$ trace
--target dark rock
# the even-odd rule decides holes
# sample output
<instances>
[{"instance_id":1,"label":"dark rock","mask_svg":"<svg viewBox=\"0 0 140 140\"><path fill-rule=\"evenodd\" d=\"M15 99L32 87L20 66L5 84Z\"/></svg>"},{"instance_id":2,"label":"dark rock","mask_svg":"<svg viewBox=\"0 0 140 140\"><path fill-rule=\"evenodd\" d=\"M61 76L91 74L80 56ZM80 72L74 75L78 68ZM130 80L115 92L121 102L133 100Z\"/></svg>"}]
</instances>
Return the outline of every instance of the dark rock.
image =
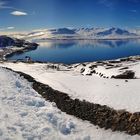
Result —
<instances>
[{"instance_id":1,"label":"dark rock","mask_svg":"<svg viewBox=\"0 0 140 140\"><path fill-rule=\"evenodd\" d=\"M118 70L121 70L128 69L130 67L124 67L122 68Z\"/></svg>"},{"instance_id":2,"label":"dark rock","mask_svg":"<svg viewBox=\"0 0 140 140\"><path fill-rule=\"evenodd\" d=\"M81 68L80 73L83 73L85 70L85 68Z\"/></svg>"},{"instance_id":3,"label":"dark rock","mask_svg":"<svg viewBox=\"0 0 140 140\"><path fill-rule=\"evenodd\" d=\"M93 70L90 72L95 74L96 72L97 71Z\"/></svg>"},{"instance_id":4,"label":"dark rock","mask_svg":"<svg viewBox=\"0 0 140 140\"><path fill-rule=\"evenodd\" d=\"M81 64L85 67L87 65L84 63Z\"/></svg>"},{"instance_id":5,"label":"dark rock","mask_svg":"<svg viewBox=\"0 0 140 140\"><path fill-rule=\"evenodd\" d=\"M107 64L107 66L111 66L111 67L115 65L109 64Z\"/></svg>"},{"instance_id":6,"label":"dark rock","mask_svg":"<svg viewBox=\"0 0 140 140\"><path fill-rule=\"evenodd\" d=\"M109 63L119 63L121 62L116 60L113 60L109 61Z\"/></svg>"},{"instance_id":7,"label":"dark rock","mask_svg":"<svg viewBox=\"0 0 140 140\"><path fill-rule=\"evenodd\" d=\"M114 75L110 78L121 79L134 79L135 77L135 72L131 71L125 71L124 73L114 76Z\"/></svg>"},{"instance_id":8,"label":"dark rock","mask_svg":"<svg viewBox=\"0 0 140 140\"><path fill-rule=\"evenodd\" d=\"M91 69L97 68L97 65L92 65L88 67Z\"/></svg>"}]
</instances>

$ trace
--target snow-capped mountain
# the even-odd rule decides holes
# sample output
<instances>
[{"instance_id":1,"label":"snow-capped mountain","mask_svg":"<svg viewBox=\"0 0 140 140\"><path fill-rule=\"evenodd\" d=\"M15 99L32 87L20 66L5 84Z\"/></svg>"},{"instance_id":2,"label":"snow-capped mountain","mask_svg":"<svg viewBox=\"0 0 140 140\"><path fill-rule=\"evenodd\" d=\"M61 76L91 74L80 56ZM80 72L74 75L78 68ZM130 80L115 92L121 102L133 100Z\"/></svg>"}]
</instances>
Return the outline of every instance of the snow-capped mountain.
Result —
<instances>
[{"instance_id":1,"label":"snow-capped mountain","mask_svg":"<svg viewBox=\"0 0 140 140\"><path fill-rule=\"evenodd\" d=\"M60 28L58 29L53 29L49 30L53 33L51 34L56 34L54 35L59 34L65 34L63 35L67 34L71 34L71 35L76 33L75 30L70 29L66 28Z\"/></svg>"},{"instance_id":2,"label":"snow-capped mountain","mask_svg":"<svg viewBox=\"0 0 140 140\"><path fill-rule=\"evenodd\" d=\"M123 36L121 35L125 36L128 36L135 35L137 34L131 33L129 31L118 28L111 28L104 31L100 32L99 33L98 31L97 36Z\"/></svg>"},{"instance_id":3,"label":"snow-capped mountain","mask_svg":"<svg viewBox=\"0 0 140 140\"><path fill-rule=\"evenodd\" d=\"M140 30L128 30L117 28L111 27L113 28L80 28L76 29L68 28L48 29L44 29L36 30L32 32L25 33L23 34L22 32L22 37L20 35L20 38L28 39L29 40L39 40L56 39L124 39L135 38L139 38L140 36ZM16 34L17 36L19 35L17 34Z\"/></svg>"},{"instance_id":4,"label":"snow-capped mountain","mask_svg":"<svg viewBox=\"0 0 140 140\"><path fill-rule=\"evenodd\" d=\"M51 29L41 30L27 34L27 38L30 37L28 38L38 40L55 39L123 39L132 38L136 38L138 37L137 33L131 32L123 29L117 28L84 28L74 29L65 28L61 28L57 29Z\"/></svg>"}]
</instances>

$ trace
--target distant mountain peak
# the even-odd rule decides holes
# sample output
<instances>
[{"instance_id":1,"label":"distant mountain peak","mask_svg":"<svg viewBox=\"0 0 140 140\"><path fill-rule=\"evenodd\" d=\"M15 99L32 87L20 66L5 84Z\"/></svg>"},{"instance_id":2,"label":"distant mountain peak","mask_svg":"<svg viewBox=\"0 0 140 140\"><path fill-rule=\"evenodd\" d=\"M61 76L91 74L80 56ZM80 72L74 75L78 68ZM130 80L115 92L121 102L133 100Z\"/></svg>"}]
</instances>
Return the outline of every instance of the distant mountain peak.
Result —
<instances>
[{"instance_id":1,"label":"distant mountain peak","mask_svg":"<svg viewBox=\"0 0 140 140\"><path fill-rule=\"evenodd\" d=\"M55 29L51 30L52 32L52 34L75 34L75 31L73 29L65 28L58 28L60 29Z\"/></svg>"},{"instance_id":2,"label":"distant mountain peak","mask_svg":"<svg viewBox=\"0 0 140 140\"><path fill-rule=\"evenodd\" d=\"M104 31L100 32L97 33L98 36L102 36L115 35L125 35L129 36L130 35L135 35L126 30L118 28L113 27Z\"/></svg>"}]
</instances>

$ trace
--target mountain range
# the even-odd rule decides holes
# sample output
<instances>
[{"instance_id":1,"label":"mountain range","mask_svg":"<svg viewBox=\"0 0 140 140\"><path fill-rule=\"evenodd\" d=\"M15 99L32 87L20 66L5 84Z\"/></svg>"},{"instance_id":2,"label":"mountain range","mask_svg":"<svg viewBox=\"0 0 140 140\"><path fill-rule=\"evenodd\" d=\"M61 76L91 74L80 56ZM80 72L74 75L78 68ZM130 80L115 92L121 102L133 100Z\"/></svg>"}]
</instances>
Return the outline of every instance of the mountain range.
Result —
<instances>
[{"instance_id":1,"label":"mountain range","mask_svg":"<svg viewBox=\"0 0 140 140\"><path fill-rule=\"evenodd\" d=\"M49 29L41 29L29 32L27 32L21 33L23 32L17 33L13 33L7 34L11 37L14 37L22 39L37 41L43 40L54 39L124 39L139 38L140 36L140 30L138 29L131 29L127 30L125 29L117 28L111 27L113 28L67 28Z\"/></svg>"}]
</instances>

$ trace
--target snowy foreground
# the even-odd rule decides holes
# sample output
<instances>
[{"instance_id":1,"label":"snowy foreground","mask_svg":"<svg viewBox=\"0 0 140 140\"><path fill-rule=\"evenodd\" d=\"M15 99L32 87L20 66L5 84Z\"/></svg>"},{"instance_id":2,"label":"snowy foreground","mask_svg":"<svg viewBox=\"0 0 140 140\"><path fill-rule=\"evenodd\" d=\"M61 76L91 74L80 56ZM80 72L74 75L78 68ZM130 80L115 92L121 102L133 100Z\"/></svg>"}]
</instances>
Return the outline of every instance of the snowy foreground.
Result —
<instances>
[{"instance_id":1,"label":"snowy foreground","mask_svg":"<svg viewBox=\"0 0 140 140\"><path fill-rule=\"evenodd\" d=\"M98 128L94 126L87 122L84 122L66 114L57 109L57 107L52 103L46 101L38 94L32 89L31 84L17 74L8 71L0 68L0 95L0 138L2 140L23 140L21 139L30 140L61 140L66 139L73 140L71 139L78 140L82 139L85 140L92 140L90 139L99 140L108 140L109 137L112 140L118 140L116 139L125 140L138 139L140 136L134 136L132 137L125 134L115 133L110 132L112 131L107 131Z\"/></svg>"},{"instance_id":2,"label":"snowy foreground","mask_svg":"<svg viewBox=\"0 0 140 140\"><path fill-rule=\"evenodd\" d=\"M116 132L112 132L111 130L107 130L101 129L93 125L86 121L81 120L66 114L60 111L54 104L44 100L38 93L34 91L31 85L28 81L16 74L8 70L0 68L0 94L0 138L2 140L20 140L24 139L31 140L61 140L65 139L84 140L136 140L140 139L140 136L130 136L124 133ZM101 104L106 105L115 109L125 109L131 112L139 112L140 108L140 98L139 94L140 86L139 88L140 76L140 61L136 60L138 61L132 62L121 62L113 65L120 65L115 67L109 68L108 64L97 65L96 71L100 72L109 77L113 74L121 73L125 69L121 70L119 69L127 66L129 70L135 71L135 75L137 79L132 79L127 82L125 80L104 78L100 77L98 74L94 74L91 76L86 75L92 70L88 67L97 63L95 62L93 63L77 64L69 66L66 66L62 64L59 65L59 71L55 69L52 69L52 66L56 66L59 64L51 64L49 63L45 64L33 63L35 64L17 63L9 63L11 62L0 63L0 66L12 68L12 69L17 71L21 71L30 75L40 82L47 84L55 89L66 92L73 98L78 98L82 100L84 99L88 101ZM81 74L81 68L85 67L85 71Z\"/></svg>"},{"instance_id":3,"label":"snowy foreground","mask_svg":"<svg viewBox=\"0 0 140 140\"><path fill-rule=\"evenodd\" d=\"M81 64L75 64L70 66L66 66L62 64L59 64L59 70L53 69L52 70L52 66L58 66L58 64L44 63L45 64L37 63L30 64L18 62L20 63L12 63L8 62L4 63L0 63L0 66L11 68L16 71L20 71L30 75L36 79L36 80L45 84L47 84L51 87L57 90L64 92L68 94L73 98L76 98L103 105L106 105L115 109L124 109L130 112L139 112L140 110L140 98L139 94L140 88L139 84L140 82L140 60L136 60L138 61L128 61L117 63L110 63L106 62L100 63L92 62L94 63L89 63ZM131 70L135 72L135 75L136 79L131 79L126 82L126 80L124 79L112 79L110 78L112 75L116 75L122 73L127 70ZM92 74L92 76L87 75L92 71L90 67L90 66L97 65L97 68L94 68L98 74ZM108 77L108 79L106 78L101 77L100 78L99 73L103 74L103 76ZM86 70L82 73L81 74L81 69L85 68L84 69Z\"/></svg>"}]
</instances>

